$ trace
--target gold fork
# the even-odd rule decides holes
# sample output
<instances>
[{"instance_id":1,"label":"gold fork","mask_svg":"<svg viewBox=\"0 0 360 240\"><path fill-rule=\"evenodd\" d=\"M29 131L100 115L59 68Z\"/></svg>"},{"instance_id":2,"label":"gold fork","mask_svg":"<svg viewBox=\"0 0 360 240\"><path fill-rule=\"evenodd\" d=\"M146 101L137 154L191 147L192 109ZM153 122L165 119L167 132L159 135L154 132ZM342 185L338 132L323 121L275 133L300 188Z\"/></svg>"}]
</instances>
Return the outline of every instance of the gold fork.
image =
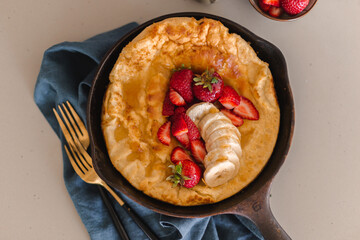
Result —
<instances>
[{"instance_id":1,"label":"gold fork","mask_svg":"<svg viewBox=\"0 0 360 240\"><path fill-rule=\"evenodd\" d=\"M60 112L64 121L64 123L54 107L53 111L61 128L70 149L70 152L65 144L64 146L65 150L76 173L86 182L92 184L97 184L103 186L129 214L137 224L150 239L159 239L152 232L129 207L98 175L93 167L91 156L87 153L86 149L89 145L89 136L85 126L68 101L66 106L70 109L70 113L64 104L58 106ZM121 230L119 233L121 234L123 239L128 239L127 235L123 227L120 226ZM121 222L118 223L121 225Z\"/></svg>"}]
</instances>

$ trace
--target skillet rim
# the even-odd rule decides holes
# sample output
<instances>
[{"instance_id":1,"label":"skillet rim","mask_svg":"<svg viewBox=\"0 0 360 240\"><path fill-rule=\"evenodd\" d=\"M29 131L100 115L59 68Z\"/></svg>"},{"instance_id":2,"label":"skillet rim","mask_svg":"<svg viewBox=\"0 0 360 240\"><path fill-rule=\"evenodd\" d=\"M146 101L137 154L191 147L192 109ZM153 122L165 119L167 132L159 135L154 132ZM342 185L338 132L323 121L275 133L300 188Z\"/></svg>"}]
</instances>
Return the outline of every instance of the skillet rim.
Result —
<instances>
[{"instance_id":1,"label":"skillet rim","mask_svg":"<svg viewBox=\"0 0 360 240\"><path fill-rule=\"evenodd\" d=\"M210 14L198 12L178 12L164 15L150 20L140 25L125 35L115 43L105 55L99 65L92 83L88 98L87 111L87 123L89 132L91 147L91 154L93 157L93 164L97 173L108 184L139 204L157 212L167 215L179 217L201 217L214 215L227 212L231 209L239 205L260 190L265 185L272 180L279 170L286 158L290 147L294 129L295 116L293 96L291 90L287 70L285 58L279 49L269 42L261 38L242 26L228 19L218 16ZM101 111L103 98L97 99L98 90L102 75L106 72L106 68L111 70L115 62L111 63L111 58L116 60L122 48L146 27L153 23L172 17L192 17L199 19L204 17L214 19L220 21L228 28L230 32L236 33L249 42L257 53L260 59L268 63L274 79L274 85L278 99L280 110L280 122L278 138L272 154L267 163L259 174L249 185L239 192L228 198L216 203L193 206L179 206L164 202L150 197L132 186L112 165L107 153L102 133L99 134L99 125L100 115L96 117L93 113ZM100 162L106 157L118 178L115 182L108 174L104 174L104 165ZM269 63L265 58L270 57L267 52L271 52L271 60L276 61L276 67L273 72L274 64ZM95 108L100 104L100 109ZM287 127L283 126L287 123ZM102 98L105 92L103 91Z\"/></svg>"}]
</instances>

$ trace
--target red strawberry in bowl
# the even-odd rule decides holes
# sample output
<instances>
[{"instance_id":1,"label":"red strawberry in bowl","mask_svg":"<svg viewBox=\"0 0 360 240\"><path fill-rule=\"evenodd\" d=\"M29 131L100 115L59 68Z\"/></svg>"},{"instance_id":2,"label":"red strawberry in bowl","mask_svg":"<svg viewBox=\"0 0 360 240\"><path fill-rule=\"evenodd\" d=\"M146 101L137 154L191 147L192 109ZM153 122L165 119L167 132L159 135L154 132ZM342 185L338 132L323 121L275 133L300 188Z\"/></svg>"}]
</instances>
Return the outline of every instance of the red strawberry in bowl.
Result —
<instances>
[{"instance_id":1,"label":"red strawberry in bowl","mask_svg":"<svg viewBox=\"0 0 360 240\"><path fill-rule=\"evenodd\" d=\"M170 87L174 89L187 103L189 103L193 101L192 85L192 80L194 75L192 71L189 69L181 69L181 70L174 72L170 80Z\"/></svg>"},{"instance_id":2,"label":"red strawberry in bowl","mask_svg":"<svg viewBox=\"0 0 360 240\"><path fill-rule=\"evenodd\" d=\"M175 187L180 184L182 186L188 188L192 188L198 184L201 178L202 172L201 168L195 163L193 161L189 160L180 160L174 165L169 165L172 169L173 173L173 175L169 176L166 180L170 181L173 183L173 187Z\"/></svg>"},{"instance_id":3,"label":"red strawberry in bowl","mask_svg":"<svg viewBox=\"0 0 360 240\"><path fill-rule=\"evenodd\" d=\"M282 7L285 11L286 12L291 15L295 15L298 14L304 10L309 3L309 0L281 0L281 5Z\"/></svg>"},{"instance_id":4,"label":"red strawberry in bowl","mask_svg":"<svg viewBox=\"0 0 360 240\"><path fill-rule=\"evenodd\" d=\"M260 0L260 2L264 3L262 4L278 7L280 7L280 0Z\"/></svg>"},{"instance_id":5,"label":"red strawberry in bowl","mask_svg":"<svg viewBox=\"0 0 360 240\"><path fill-rule=\"evenodd\" d=\"M223 88L223 81L220 75L212 69L211 70L207 70L203 73L200 75L196 74L193 80L193 85L192 89L195 97L200 100L202 101L209 102L213 102L215 101L221 96Z\"/></svg>"}]
</instances>

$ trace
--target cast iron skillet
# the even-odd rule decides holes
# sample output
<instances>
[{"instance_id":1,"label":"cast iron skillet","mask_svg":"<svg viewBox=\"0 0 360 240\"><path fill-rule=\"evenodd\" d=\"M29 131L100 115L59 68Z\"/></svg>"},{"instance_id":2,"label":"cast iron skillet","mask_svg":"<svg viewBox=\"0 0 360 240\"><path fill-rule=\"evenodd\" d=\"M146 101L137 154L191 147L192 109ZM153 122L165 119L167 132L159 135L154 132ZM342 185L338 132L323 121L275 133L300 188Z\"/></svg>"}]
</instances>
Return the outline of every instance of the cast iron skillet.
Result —
<instances>
[{"instance_id":1,"label":"cast iron skillet","mask_svg":"<svg viewBox=\"0 0 360 240\"><path fill-rule=\"evenodd\" d=\"M146 22L127 34L116 43L107 53L100 64L90 90L87 109L87 120L94 166L97 173L107 184L120 191L136 202L150 209L163 214L178 217L193 218L210 216L220 214L237 214L245 216L253 220L263 235L265 239L291 239L278 223L272 214L269 204L269 195L271 182L283 163L290 147L294 126L294 104L287 73L286 63L284 57L278 48L236 23L227 19L213 15L194 12L184 12L165 15ZM275 86L281 113L280 126L277 142L270 159L256 179L243 190L231 197L215 204L187 207L177 206L154 199L137 190L113 167L109 159L106 148L101 128L101 117L103 97L109 82L109 74L123 47L125 46L147 26L170 17L193 17L197 19L205 17L221 21L232 33L236 33L249 42L262 60L268 62L273 75Z\"/></svg>"}]
</instances>

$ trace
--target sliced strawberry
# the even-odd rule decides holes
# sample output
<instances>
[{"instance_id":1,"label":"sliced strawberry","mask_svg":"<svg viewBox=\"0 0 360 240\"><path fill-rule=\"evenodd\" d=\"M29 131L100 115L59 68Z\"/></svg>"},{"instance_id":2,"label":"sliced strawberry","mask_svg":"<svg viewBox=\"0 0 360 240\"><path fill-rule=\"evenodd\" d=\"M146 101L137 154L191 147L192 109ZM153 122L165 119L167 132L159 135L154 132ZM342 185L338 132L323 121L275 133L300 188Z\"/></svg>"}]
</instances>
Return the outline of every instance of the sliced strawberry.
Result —
<instances>
[{"instance_id":1,"label":"sliced strawberry","mask_svg":"<svg viewBox=\"0 0 360 240\"><path fill-rule=\"evenodd\" d=\"M277 7L280 7L280 0L262 0L263 3L269 5Z\"/></svg>"},{"instance_id":2,"label":"sliced strawberry","mask_svg":"<svg viewBox=\"0 0 360 240\"><path fill-rule=\"evenodd\" d=\"M177 91L186 102L189 103L193 101L192 82L193 76L193 72L189 69L182 69L179 71L177 71L172 74L170 81L170 87Z\"/></svg>"},{"instance_id":3,"label":"sliced strawberry","mask_svg":"<svg viewBox=\"0 0 360 240\"><path fill-rule=\"evenodd\" d=\"M170 116L174 114L174 110L175 106L174 105L170 100L169 95L169 91L168 91L165 96L165 98L163 104L162 115L165 116Z\"/></svg>"},{"instance_id":4,"label":"sliced strawberry","mask_svg":"<svg viewBox=\"0 0 360 240\"><path fill-rule=\"evenodd\" d=\"M175 109L175 115L176 115L180 114L184 119L186 123L188 130L188 134L187 132L190 141L197 139L200 139L200 133L197 127L193 121L192 121L190 117L186 115L186 111L184 107L179 107Z\"/></svg>"},{"instance_id":5,"label":"sliced strawberry","mask_svg":"<svg viewBox=\"0 0 360 240\"><path fill-rule=\"evenodd\" d=\"M174 105L178 106L182 106L186 105L186 104L185 100L181 97L181 95L172 88L170 88L169 95L170 100Z\"/></svg>"},{"instance_id":6,"label":"sliced strawberry","mask_svg":"<svg viewBox=\"0 0 360 240\"><path fill-rule=\"evenodd\" d=\"M184 107L177 107L175 110L175 115L181 114L185 114L186 110Z\"/></svg>"},{"instance_id":7,"label":"sliced strawberry","mask_svg":"<svg viewBox=\"0 0 360 240\"><path fill-rule=\"evenodd\" d=\"M190 149L193 156L195 160L201 163L203 163L203 161L206 155L206 149L203 141L199 139L197 139L190 142Z\"/></svg>"},{"instance_id":8,"label":"sliced strawberry","mask_svg":"<svg viewBox=\"0 0 360 240\"><path fill-rule=\"evenodd\" d=\"M228 109L232 109L240 104L240 97L236 91L231 87L230 86L226 86L223 88L223 92L222 95L219 99L219 101L224 107Z\"/></svg>"},{"instance_id":9,"label":"sliced strawberry","mask_svg":"<svg viewBox=\"0 0 360 240\"><path fill-rule=\"evenodd\" d=\"M264 12L268 12L271 6L272 5L270 5L263 3L263 0L259 0L259 5L260 7Z\"/></svg>"},{"instance_id":10,"label":"sliced strawberry","mask_svg":"<svg viewBox=\"0 0 360 240\"><path fill-rule=\"evenodd\" d=\"M173 115L172 118L172 122L171 131L172 135L176 137L177 136L181 135L186 134L188 133L188 129L185 121L182 115Z\"/></svg>"},{"instance_id":11,"label":"sliced strawberry","mask_svg":"<svg viewBox=\"0 0 360 240\"><path fill-rule=\"evenodd\" d=\"M233 110L234 113L242 118L252 120L258 120L259 118L259 112L250 100L242 96L240 96L240 104L236 107Z\"/></svg>"},{"instance_id":12,"label":"sliced strawberry","mask_svg":"<svg viewBox=\"0 0 360 240\"><path fill-rule=\"evenodd\" d=\"M168 146L170 143L171 139L170 132L171 122L169 121L167 121L158 129L157 136L160 142L163 144Z\"/></svg>"},{"instance_id":13,"label":"sliced strawberry","mask_svg":"<svg viewBox=\"0 0 360 240\"><path fill-rule=\"evenodd\" d=\"M174 148L171 154L171 161L176 164L176 162L180 161L181 160L192 160L188 153L181 147L178 146Z\"/></svg>"},{"instance_id":14,"label":"sliced strawberry","mask_svg":"<svg viewBox=\"0 0 360 240\"><path fill-rule=\"evenodd\" d=\"M243 119L239 116L235 114L231 111L227 109L222 109L221 111L224 115L230 119L234 126L238 127L242 125L244 123Z\"/></svg>"},{"instance_id":15,"label":"sliced strawberry","mask_svg":"<svg viewBox=\"0 0 360 240\"><path fill-rule=\"evenodd\" d=\"M281 5L282 7L285 11L286 12L291 15L295 15L300 13L301 12L308 6L309 2L309 0L281 0Z\"/></svg>"},{"instance_id":16,"label":"sliced strawberry","mask_svg":"<svg viewBox=\"0 0 360 240\"><path fill-rule=\"evenodd\" d=\"M174 137L182 144L182 147L183 145L186 149L190 149L190 141L188 135L189 134L184 133L186 134L179 135Z\"/></svg>"},{"instance_id":17,"label":"sliced strawberry","mask_svg":"<svg viewBox=\"0 0 360 240\"><path fill-rule=\"evenodd\" d=\"M279 7L271 6L268 13L269 13L270 16L274 17L278 17L282 14L283 10L283 9Z\"/></svg>"},{"instance_id":18,"label":"sliced strawberry","mask_svg":"<svg viewBox=\"0 0 360 240\"><path fill-rule=\"evenodd\" d=\"M200 133L197 127L193 121L192 121L190 117L185 114L183 116L187 126L188 130L188 136L190 141L197 139L200 139Z\"/></svg>"}]
</instances>

